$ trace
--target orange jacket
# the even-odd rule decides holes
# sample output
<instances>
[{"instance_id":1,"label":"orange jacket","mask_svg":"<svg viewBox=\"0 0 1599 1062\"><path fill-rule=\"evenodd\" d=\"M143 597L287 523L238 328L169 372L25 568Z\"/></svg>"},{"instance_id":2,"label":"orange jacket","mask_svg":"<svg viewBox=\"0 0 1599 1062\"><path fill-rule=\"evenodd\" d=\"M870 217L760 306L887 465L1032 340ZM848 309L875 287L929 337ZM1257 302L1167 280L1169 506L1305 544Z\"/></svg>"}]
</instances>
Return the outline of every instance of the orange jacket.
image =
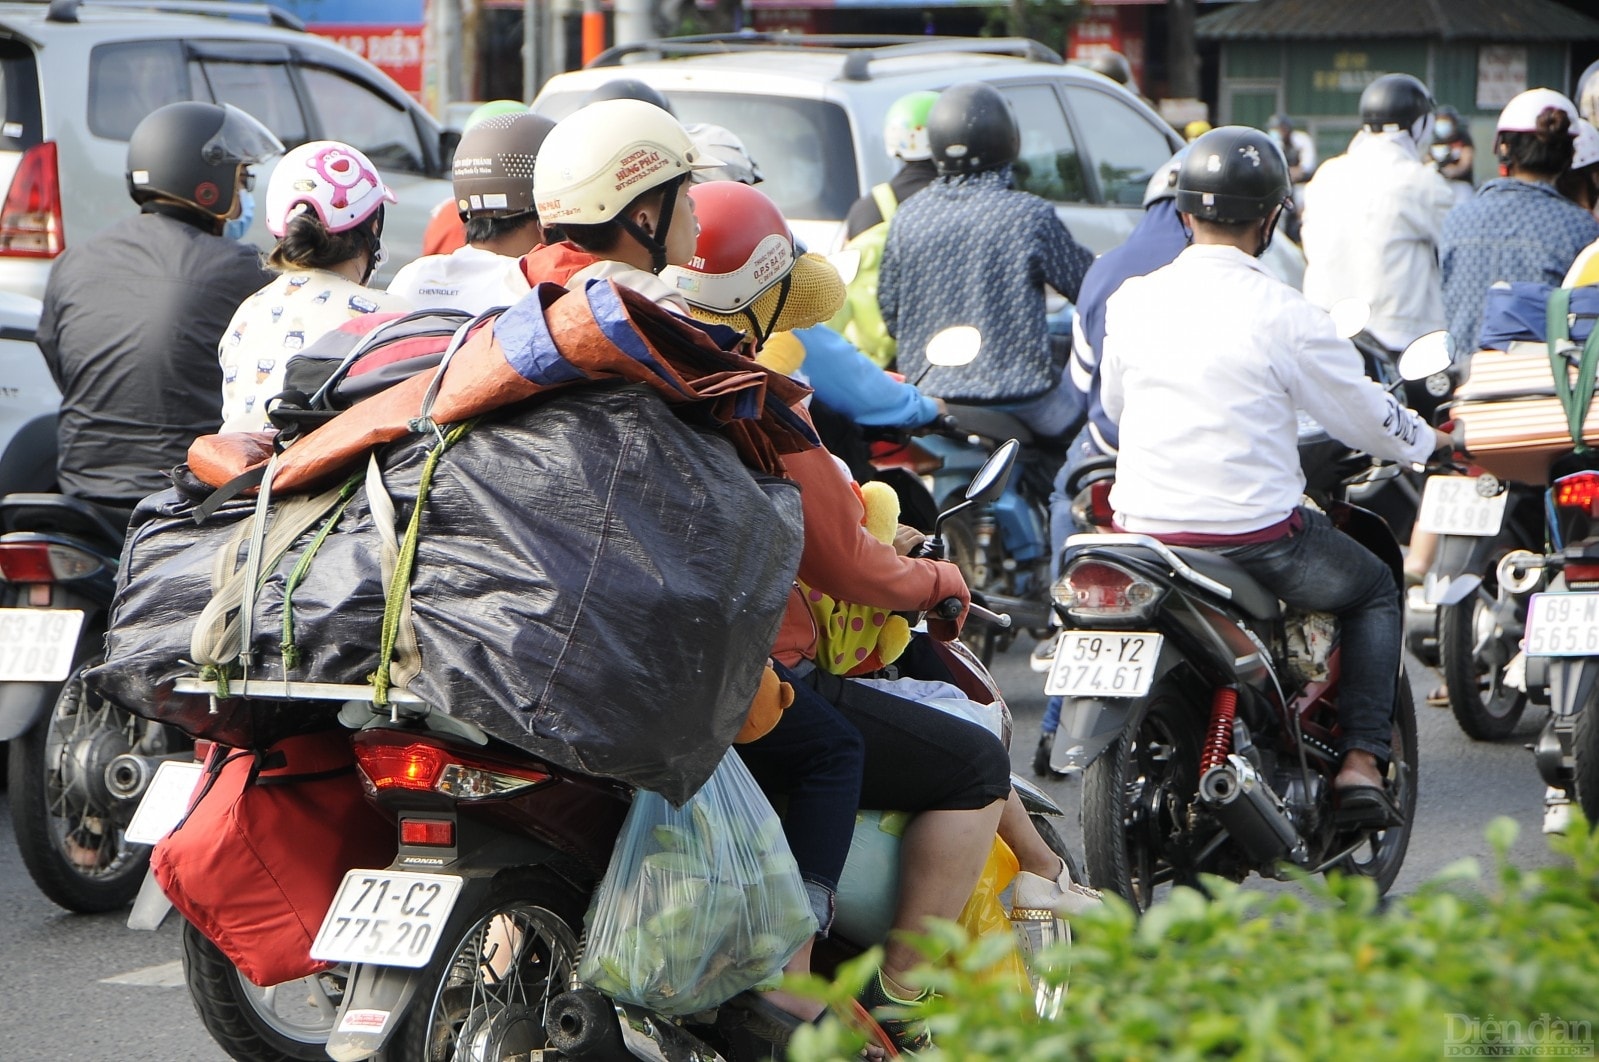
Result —
<instances>
[{"instance_id":1,"label":"orange jacket","mask_svg":"<svg viewBox=\"0 0 1599 1062\"><path fill-rule=\"evenodd\" d=\"M460 218L453 195L435 207L424 230L422 252L424 256L447 254L466 245L465 224Z\"/></svg>"},{"instance_id":2,"label":"orange jacket","mask_svg":"<svg viewBox=\"0 0 1599 1062\"><path fill-rule=\"evenodd\" d=\"M970 593L958 568L950 563L899 556L892 545L875 539L862 524L864 508L844 472L825 448L781 455L784 473L800 485L805 524L803 549L798 577L811 587L835 598L896 611L927 610L952 595L969 604ZM797 587L792 592L772 655L787 666L815 656L818 635L811 612ZM953 638L960 624L929 620L930 631L937 637Z\"/></svg>"}]
</instances>

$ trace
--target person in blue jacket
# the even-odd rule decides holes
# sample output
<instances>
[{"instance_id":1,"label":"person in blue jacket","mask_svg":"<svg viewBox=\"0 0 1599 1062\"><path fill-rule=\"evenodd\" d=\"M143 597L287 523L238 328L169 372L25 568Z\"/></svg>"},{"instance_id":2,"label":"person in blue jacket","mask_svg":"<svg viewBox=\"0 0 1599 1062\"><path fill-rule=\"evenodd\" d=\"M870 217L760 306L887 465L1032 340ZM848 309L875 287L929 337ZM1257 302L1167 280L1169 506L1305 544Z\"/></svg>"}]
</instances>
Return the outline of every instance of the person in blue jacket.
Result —
<instances>
[{"instance_id":1,"label":"person in blue jacket","mask_svg":"<svg viewBox=\"0 0 1599 1062\"><path fill-rule=\"evenodd\" d=\"M1050 503L1050 531L1052 554L1052 581L1059 577L1059 560L1065 540L1072 531L1071 499L1065 489L1070 476L1089 459L1117 452L1117 426L1102 407L1099 390L1100 345L1105 333L1105 302L1129 278L1145 275L1171 262L1187 245L1190 238L1175 208L1176 174L1188 150L1185 146L1152 176L1144 194L1145 215L1123 243L1101 255L1089 268L1082 281L1073 322L1073 347L1069 364L1072 382L1086 397L1086 422L1068 448L1066 460L1056 477ZM1033 765L1036 774L1048 775L1050 755L1061 712L1062 698L1050 697L1047 702ZM1052 635L1036 648L1031 662L1036 671L1049 671L1057 639Z\"/></svg>"}]
</instances>

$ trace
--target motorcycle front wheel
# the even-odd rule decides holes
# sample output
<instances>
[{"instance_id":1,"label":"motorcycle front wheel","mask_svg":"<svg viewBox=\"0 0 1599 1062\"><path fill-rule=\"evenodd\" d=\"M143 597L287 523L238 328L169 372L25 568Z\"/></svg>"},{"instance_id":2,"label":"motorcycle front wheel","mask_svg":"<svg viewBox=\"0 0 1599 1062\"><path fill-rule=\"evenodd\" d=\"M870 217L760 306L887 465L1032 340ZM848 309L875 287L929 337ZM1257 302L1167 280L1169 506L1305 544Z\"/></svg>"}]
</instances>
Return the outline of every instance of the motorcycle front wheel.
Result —
<instances>
[{"instance_id":1,"label":"motorcycle front wheel","mask_svg":"<svg viewBox=\"0 0 1599 1062\"><path fill-rule=\"evenodd\" d=\"M1171 686L1157 686L1134 710L1120 737L1085 770L1081 809L1085 856L1091 886L1120 895L1140 911L1149 908L1161 886L1196 884L1198 874L1177 855L1174 842L1187 832L1186 810L1198 789L1199 715Z\"/></svg>"},{"instance_id":2,"label":"motorcycle front wheel","mask_svg":"<svg viewBox=\"0 0 1599 1062\"><path fill-rule=\"evenodd\" d=\"M127 842L122 833L132 810L109 793L104 770L114 756L131 751L153 754L166 752L167 732L91 694L82 680L84 671L100 662L97 654L79 663L63 684L51 712L10 743L7 789L19 852L32 880L51 901L79 914L109 911L129 905L137 894L148 866L150 847Z\"/></svg>"},{"instance_id":3,"label":"motorcycle front wheel","mask_svg":"<svg viewBox=\"0 0 1599 1062\"><path fill-rule=\"evenodd\" d=\"M1527 703L1527 693L1504 684L1506 666L1519 650L1520 624L1513 630L1504 630L1496 613L1496 585L1491 564L1483 584L1468 600L1439 609L1438 624L1439 667L1447 689L1450 707L1462 731L1476 740L1496 740L1508 736L1519 723ZM1524 619L1525 602L1516 605L1517 614Z\"/></svg>"},{"instance_id":4,"label":"motorcycle front wheel","mask_svg":"<svg viewBox=\"0 0 1599 1062\"><path fill-rule=\"evenodd\" d=\"M545 1024L549 1001L569 988L578 959L577 929L582 923L584 898L569 884L548 870L532 869L502 873L461 936L437 953L385 1056L398 1062L490 1062L528 1057L548 1045Z\"/></svg>"},{"instance_id":5,"label":"motorcycle front wheel","mask_svg":"<svg viewBox=\"0 0 1599 1062\"><path fill-rule=\"evenodd\" d=\"M1391 740L1392 745L1387 775L1389 788L1394 795L1401 814L1402 824L1374 833L1334 869L1375 879L1380 894L1386 894L1401 870L1413 827L1418 793L1418 737L1413 697L1408 677L1401 673Z\"/></svg>"},{"instance_id":6,"label":"motorcycle front wheel","mask_svg":"<svg viewBox=\"0 0 1599 1062\"><path fill-rule=\"evenodd\" d=\"M309 1062L328 1058L325 1050L345 988L348 970L343 967L264 989L249 982L223 953L192 924L183 924L183 966L191 999L206 1031L236 1062Z\"/></svg>"}]
</instances>

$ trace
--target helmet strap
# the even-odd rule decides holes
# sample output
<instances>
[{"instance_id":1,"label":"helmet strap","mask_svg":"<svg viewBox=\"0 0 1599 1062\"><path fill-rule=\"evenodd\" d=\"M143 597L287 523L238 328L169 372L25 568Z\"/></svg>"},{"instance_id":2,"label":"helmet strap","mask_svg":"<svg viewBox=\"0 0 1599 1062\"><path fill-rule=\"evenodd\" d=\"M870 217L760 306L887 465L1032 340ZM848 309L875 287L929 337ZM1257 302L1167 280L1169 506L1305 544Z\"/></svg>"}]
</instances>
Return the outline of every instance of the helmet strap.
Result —
<instances>
[{"instance_id":1,"label":"helmet strap","mask_svg":"<svg viewBox=\"0 0 1599 1062\"><path fill-rule=\"evenodd\" d=\"M763 344L772 333L789 296L792 286L793 275L792 270L779 281L778 295L771 313L764 326L753 311L754 299L741 312L751 325L751 330L756 339L756 346Z\"/></svg>"},{"instance_id":2,"label":"helmet strap","mask_svg":"<svg viewBox=\"0 0 1599 1062\"><path fill-rule=\"evenodd\" d=\"M681 183L687 179L687 174L680 174L661 186L662 199L655 228L656 235L652 235L625 214L616 218L621 225L651 256L651 272L658 275L668 264L666 242L675 210L678 189Z\"/></svg>"},{"instance_id":3,"label":"helmet strap","mask_svg":"<svg viewBox=\"0 0 1599 1062\"><path fill-rule=\"evenodd\" d=\"M1270 246L1278 223L1281 217L1284 208L1280 205L1272 214L1262 221L1262 238L1260 244L1253 257L1260 258Z\"/></svg>"}]
</instances>

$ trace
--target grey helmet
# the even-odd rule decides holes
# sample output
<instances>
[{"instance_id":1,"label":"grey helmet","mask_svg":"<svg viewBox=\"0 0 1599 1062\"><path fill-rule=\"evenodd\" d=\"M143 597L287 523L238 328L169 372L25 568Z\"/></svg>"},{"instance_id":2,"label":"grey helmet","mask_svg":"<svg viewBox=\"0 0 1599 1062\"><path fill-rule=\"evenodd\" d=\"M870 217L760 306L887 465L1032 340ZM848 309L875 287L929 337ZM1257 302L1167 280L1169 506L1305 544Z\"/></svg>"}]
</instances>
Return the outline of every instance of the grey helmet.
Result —
<instances>
[{"instance_id":1,"label":"grey helmet","mask_svg":"<svg viewBox=\"0 0 1599 1062\"><path fill-rule=\"evenodd\" d=\"M507 217L532 212L535 208L533 185L535 162L540 148L555 123L547 117L525 112L497 115L483 119L463 134L454 155L452 180L457 209L462 217Z\"/></svg>"}]
</instances>

